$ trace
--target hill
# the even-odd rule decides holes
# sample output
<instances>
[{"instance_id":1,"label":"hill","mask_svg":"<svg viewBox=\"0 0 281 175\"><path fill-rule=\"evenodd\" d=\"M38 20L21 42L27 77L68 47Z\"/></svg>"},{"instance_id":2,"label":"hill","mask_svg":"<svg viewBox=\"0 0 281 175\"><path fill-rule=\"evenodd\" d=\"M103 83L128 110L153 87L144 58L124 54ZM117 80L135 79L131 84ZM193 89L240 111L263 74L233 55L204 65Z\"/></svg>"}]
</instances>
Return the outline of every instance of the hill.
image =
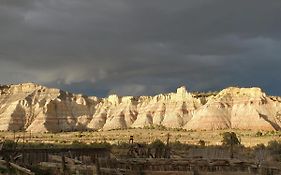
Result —
<instances>
[{"instance_id":1,"label":"hill","mask_svg":"<svg viewBox=\"0 0 281 175\"><path fill-rule=\"evenodd\" d=\"M49 88L33 83L25 83L16 85L6 85L0 86L0 130L5 131L18 131L23 130L35 132L50 132L71 131L94 130L104 130L134 128L142 128L147 126L162 125L169 128L181 128L189 130L206 130L229 129L272 130L281 130L281 99L278 97L268 96L259 88L241 88L233 87L227 88L217 93L192 93L187 91L185 87L178 88L176 92L165 94L161 94L154 96L143 96L137 97L129 96L119 97L116 95L111 95L106 98L90 97L80 94L75 94L63 91L59 89Z\"/></svg>"}]
</instances>

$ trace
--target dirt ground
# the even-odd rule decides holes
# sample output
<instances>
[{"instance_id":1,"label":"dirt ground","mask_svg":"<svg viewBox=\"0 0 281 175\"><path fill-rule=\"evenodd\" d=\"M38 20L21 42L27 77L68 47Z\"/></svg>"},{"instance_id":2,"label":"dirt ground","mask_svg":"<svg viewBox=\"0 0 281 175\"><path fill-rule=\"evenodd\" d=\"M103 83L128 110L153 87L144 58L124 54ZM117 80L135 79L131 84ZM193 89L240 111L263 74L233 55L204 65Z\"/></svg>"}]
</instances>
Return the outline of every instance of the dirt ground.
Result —
<instances>
[{"instance_id":1,"label":"dirt ground","mask_svg":"<svg viewBox=\"0 0 281 175\"><path fill-rule=\"evenodd\" d=\"M92 132L89 131L85 132L72 132L50 133L43 133L21 132L0 132L0 136L1 140L10 140L19 139L19 141L31 142L46 143L58 143L56 144L72 143L73 141L77 141L86 143L101 142L105 141L112 144L116 144L129 141L130 136L133 136L135 142L144 143L152 143L155 139L159 139L166 142L168 133L170 136L170 142L178 141L182 143L191 144L198 144L199 141L202 140L208 145L220 145L222 138L222 133L232 131L236 133L240 139L242 144L247 147L251 147L259 144L263 144L267 145L268 141L274 140L281 141L281 131L277 131L273 132L262 131L259 134L257 131L239 130L230 130L208 131L198 131L168 130L146 129L129 129L125 130L98 131Z\"/></svg>"}]
</instances>

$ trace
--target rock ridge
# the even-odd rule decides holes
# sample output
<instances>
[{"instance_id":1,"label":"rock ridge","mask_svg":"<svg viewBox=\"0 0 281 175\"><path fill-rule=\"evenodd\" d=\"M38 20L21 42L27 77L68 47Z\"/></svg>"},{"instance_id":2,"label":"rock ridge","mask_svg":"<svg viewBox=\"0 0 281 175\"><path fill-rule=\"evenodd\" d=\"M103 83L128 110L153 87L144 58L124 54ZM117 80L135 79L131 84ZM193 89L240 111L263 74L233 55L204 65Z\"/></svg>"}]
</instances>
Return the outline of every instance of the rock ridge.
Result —
<instances>
[{"instance_id":1,"label":"rock ridge","mask_svg":"<svg viewBox=\"0 0 281 175\"><path fill-rule=\"evenodd\" d=\"M51 88L32 83L25 83L16 85L0 85L0 130L5 131L16 131L49 132L72 131L95 130L104 130L134 128L142 128L146 126L161 125L170 128L182 128L190 130L240 129L263 130L281 130L281 97L267 96L259 87L245 88L231 87L224 89L217 93L190 93L184 86L177 89L176 92L151 96L127 96L121 97L114 94L104 98L100 98L93 96L89 97L81 94L75 94L63 91L59 89Z\"/></svg>"}]
</instances>

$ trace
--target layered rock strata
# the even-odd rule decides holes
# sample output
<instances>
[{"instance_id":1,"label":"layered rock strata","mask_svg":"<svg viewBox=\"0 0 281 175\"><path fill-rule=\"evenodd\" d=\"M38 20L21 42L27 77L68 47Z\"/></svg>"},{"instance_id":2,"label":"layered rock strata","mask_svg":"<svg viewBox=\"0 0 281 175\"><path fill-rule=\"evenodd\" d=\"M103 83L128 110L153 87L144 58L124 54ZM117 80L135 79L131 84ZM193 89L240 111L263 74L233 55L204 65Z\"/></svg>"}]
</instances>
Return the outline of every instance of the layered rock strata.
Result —
<instances>
[{"instance_id":1,"label":"layered rock strata","mask_svg":"<svg viewBox=\"0 0 281 175\"><path fill-rule=\"evenodd\" d=\"M240 88L232 87L225 89L218 93L205 94L191 93L187 92L185 87L178 88L175 93L161 94L154 96L145 96L135 97L131 96L119 97L116 95L111 95L106 98L89 97L79 94L73 94L57 89L49 88L31 83L24 83L26 84L0 86L0 130L5 131L16 131L23 130L35 132L49 132L93 130L102 130L134 128L142 128L146 126L161 125L171 128L183 128L189 130L205 130L228 129L232 128L239 129L264 130L281 130L281 99L278 97L267 96L260 88Z\"/></svg>"}]
</instances>

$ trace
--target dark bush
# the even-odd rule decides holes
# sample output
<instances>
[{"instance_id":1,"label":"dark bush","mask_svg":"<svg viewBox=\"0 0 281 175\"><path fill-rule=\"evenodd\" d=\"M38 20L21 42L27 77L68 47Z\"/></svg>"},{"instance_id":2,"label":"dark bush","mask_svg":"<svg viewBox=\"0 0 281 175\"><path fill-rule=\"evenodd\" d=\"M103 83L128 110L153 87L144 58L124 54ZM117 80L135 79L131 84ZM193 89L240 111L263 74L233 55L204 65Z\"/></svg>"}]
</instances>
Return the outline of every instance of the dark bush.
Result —
<instances>
[{"instance_id":1,"label":"dark bush","mask_svg":"<svg viewBox=\"0 0 281 175\"><path fill-rule=\"evenodd\" d=\"M198 143L200 146L204 147L206 144L204 140L199 140Z\"/></svg>"},{"instance_id":2,"label":"dark bush","mask_svg":"<svg viewBox=\"0 0 281 175\"><path fill-rule=\"evenodd\" d=\"M227 146L234 145L240 145L240 142L236 134L237 133L231 132L225 132L221 135L223 136L222 144Z\"/></svg>"},{"instance_id":3,"label":"dark bush","mask_svg":"<svg viewBox=\"0 0 281 175\"><path fill-rule=\"evenodd\" d=\"M260 137L264 134L260 131L259 130L256 134L255 133L256 137Z\"/></svg>"}]
</instances>

